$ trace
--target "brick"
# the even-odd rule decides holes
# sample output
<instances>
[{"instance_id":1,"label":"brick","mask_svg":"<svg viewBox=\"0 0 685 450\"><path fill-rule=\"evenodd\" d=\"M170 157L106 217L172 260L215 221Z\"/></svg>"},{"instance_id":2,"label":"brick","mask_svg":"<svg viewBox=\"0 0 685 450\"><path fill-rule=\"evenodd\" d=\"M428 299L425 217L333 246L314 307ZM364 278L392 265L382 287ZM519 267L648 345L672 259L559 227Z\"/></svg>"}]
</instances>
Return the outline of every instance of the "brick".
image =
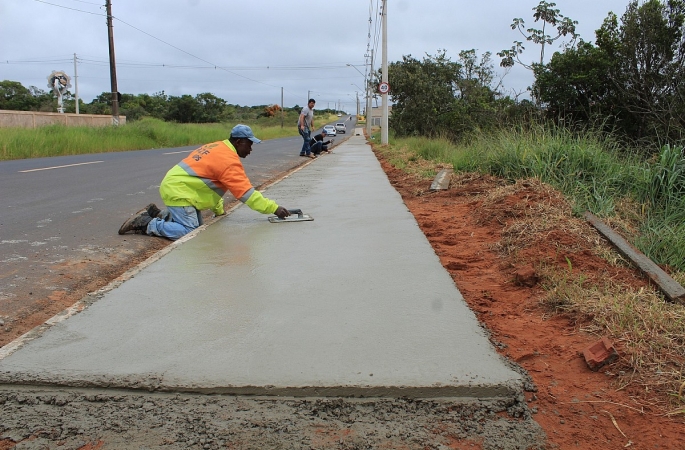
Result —
<instances>
[{"instance_id":1,"label":"brick","mask_svg":"<svg viewBox=\"0 0 685 450\"><path fill-rule=\"evenodd\" d=\"M600 340L594 343L582 351L586 362L589 368L594 371L598 371L601 367L614 362L618 358L618 354L610 340L604 336Z\"/></svg>"}]
</instances>

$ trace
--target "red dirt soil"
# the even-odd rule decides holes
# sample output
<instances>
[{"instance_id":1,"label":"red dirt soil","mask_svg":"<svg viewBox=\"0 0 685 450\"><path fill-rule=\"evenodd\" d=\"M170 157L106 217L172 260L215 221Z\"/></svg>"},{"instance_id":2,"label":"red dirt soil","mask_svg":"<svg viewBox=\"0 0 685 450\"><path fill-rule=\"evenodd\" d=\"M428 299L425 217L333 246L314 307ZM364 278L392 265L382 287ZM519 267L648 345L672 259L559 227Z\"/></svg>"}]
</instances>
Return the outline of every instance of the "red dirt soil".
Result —
<instances>
[{"instance_id":1,"label":"red dirt soil","mask_svg":"<svg viewBox=\"0 0 685 450\"><path fill-rule=\"evenodd\" d=\"M619 390L616 384L619 361L594 372L589 369L582 355L583 350L602 337L582 332L578 322L562 315L556 315L539 302L545 293L538 284L534 267L540 261L555 261L562 270L571 262L574 272L581 271L591 277L610 277L630 286L647 286L647 281L636 270L613 266L591 253L591 244L562 229L545 230L546 235L531 246L517 251L515 260L496 250L502 244L504 228L524 209L537 208L539 204L564 202L563 198L549 188L539 189L534 182L512 190L512 194L496 202L485 201L486 194L508 183L494 178L477 175L462 177L447 190L433 192L429 190L430 182L394 168L376 151L384 170L414 216L468 304L488 330L500 353L521 366L530 374L538 391L525 393L534 418L546 432L550 448L570 449L623 448L648 449L685 449L685 428L682 417L667 417L663 405L668 401L652 402L639 387L630 386ZM575 226L591 227L582 221L572 218L568 207L569 220L576 221Z\"/></svg>"}]
</instances>

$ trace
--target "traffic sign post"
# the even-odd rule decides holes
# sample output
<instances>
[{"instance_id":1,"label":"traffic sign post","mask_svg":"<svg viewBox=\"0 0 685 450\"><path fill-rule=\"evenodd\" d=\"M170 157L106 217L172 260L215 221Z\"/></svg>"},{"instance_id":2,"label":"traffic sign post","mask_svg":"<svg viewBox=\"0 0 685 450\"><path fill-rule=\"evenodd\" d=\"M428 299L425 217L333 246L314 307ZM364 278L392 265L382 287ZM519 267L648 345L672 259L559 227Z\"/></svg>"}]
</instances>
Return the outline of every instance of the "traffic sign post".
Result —
<instances>
[{"instance_id":1,"label":"traffic sign post","mask_svg":"<svg viewBox=\"0 0 685 450\"><path fill-rule=\"evenodd\" d=\"M386 82L381 82L378 87L378 91L382 94L386 94L389 92L390 88L389 84Z\"/></svg>"}]
</instances>

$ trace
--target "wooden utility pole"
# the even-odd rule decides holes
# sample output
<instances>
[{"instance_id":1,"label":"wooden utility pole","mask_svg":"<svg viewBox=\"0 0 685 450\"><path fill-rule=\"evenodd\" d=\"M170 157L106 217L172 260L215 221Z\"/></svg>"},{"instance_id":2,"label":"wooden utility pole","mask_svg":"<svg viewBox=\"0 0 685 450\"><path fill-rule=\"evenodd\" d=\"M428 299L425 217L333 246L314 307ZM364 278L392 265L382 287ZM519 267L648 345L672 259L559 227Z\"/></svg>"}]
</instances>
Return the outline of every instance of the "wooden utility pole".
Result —
<instances>
[{"instance_id":1,"label":"wooden utility pole","mask_svg":"<svg viewBox=\"0 0 685 450\"><path fill-rule=\"evenodd\" d=\"M114 46L112 20L111 7L111 0L106 0L107 24L108 28L109 50L110 66L111 90L112 98L112 115L113 125L118 126L119 124L119 104L116 71Z\"/></svg>"}]
</instances>

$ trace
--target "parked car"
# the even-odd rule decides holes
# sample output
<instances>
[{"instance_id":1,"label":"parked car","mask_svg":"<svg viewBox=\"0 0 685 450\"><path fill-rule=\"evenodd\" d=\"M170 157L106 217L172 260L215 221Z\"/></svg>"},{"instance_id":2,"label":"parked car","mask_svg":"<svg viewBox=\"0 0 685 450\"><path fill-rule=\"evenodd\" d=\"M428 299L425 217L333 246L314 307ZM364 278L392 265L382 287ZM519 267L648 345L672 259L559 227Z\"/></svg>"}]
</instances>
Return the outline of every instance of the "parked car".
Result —
<instances>
[{"instance_id":1,"label":"parked car","mask_svg":"<svg viewBox=\"0 0 685 450\"><path fill-rule=\"evenodd\" d=\"M337 117L342 117L342 115L343 114L339 113L338 112Z\"/></svg>"},{"instance_id":2,"label":"parked car","mask_svg":"<svg viewBox=\"0 0 685 450\"><path fill-rule=\"evenodd\" d=\"M327 125L322 128L327 132L328 137L329 136L335 136L337 135L336 128L332 125Z\"/></svg>"},{"instance_id":3,"label":"parked car","mask_svg":"<svg viewBox=\"0 0 685 450\"><path fill-rule=\"evenodd\" d=\"M336 132L343 134L346 133L346 126L344 123L340 122L335 124L335 128Z\"/></svg>"}]
</instances>

